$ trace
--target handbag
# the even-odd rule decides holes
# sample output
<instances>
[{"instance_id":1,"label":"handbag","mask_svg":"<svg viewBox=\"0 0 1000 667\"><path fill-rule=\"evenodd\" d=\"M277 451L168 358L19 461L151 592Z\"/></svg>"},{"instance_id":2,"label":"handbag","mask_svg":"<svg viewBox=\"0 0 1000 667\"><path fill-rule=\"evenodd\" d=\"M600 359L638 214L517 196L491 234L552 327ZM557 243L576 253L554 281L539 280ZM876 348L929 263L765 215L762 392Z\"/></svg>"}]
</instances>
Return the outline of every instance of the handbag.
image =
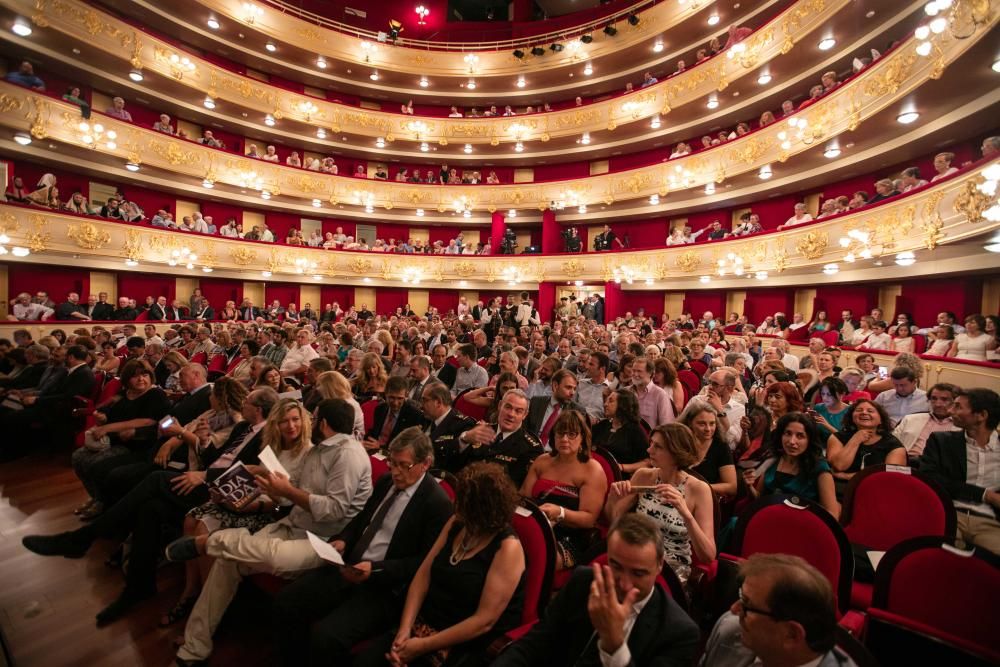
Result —
<instances>
[{"instance_id":1,"label":"handbag","mask_svg":"<svg viewBox=\"0 0 1000 667\"><path fill-rule=\"evenodd\" d=\"M85 448L93 452L103 452L110 448L110 439L108 435L105 435L98 438L93 435L93 430L91 428L85 432L84 443Z\"/></svg>"}]
</instances>

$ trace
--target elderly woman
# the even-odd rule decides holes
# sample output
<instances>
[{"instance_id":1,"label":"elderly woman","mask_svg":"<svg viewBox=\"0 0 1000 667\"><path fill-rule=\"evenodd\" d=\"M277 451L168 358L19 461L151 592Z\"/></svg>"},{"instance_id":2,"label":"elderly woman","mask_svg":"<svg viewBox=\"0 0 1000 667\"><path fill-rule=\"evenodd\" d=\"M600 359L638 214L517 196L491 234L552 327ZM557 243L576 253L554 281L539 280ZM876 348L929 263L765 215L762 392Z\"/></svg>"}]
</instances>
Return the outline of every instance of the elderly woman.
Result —
<instances>
[{"instance_id":1,"label":"elderly woman","mask_svg":"<svg viewBox=\"0 0 1000 667\"><path fill-rule=\"evenodd\" d=\"M518 372L519 366L519 360L516 353L512 351L506 351L501 354L498 361L499 373L493 376L489 382L489 386L494 386L497 382L500 374L507 373L514 375L519 389L526 392L528 385L528 380Z\"/></svg>"},{"instance_id":2,"label":"elderly woman","mask_svg":"<svg viewBox=\"0 0 1000 667\"><path fill-rule=\"evenodd\" d=\"M108 407L93 414L98 425L87 431L84 447L76 450L72 457L74 470L92 499L77 512L85 518L93 518L103 512L102 485L107 476L117 467L147 460L157 440L157 423L169 412L170 404L165 392L155 385L153 373L142 360L130 360L122 367L120 377L122 391Z\"/></svg>"},{"instance_id":3,"label":"elderly woman","mask_svg":"<svg viewBox=\"0 0 1000 667\"><path fill-rule=\"evenodd\" d=\"M654 466L637 471L630 480L613 483L604 510L612 522L631 510L650 517L656 522L660 529L667 562L682 582L687 582L694 559L702 563L710 563L716 558L716 551L712 492L708 484L689 473L689 468L698 458L694 438L690 430L681 424L669 424L654 429L648 450L649 459Z\"/></svg>"},{"instance_id":4,"label":"elderly woman","mask_svg":"<svg viewBox=\"0 0 1000 667\"><path fill-rule=\"evenodd\" d=\"M486 664L490 640L520 625L523 602L524 552L510 524L518 499L517 491L498 464L480 462L469 465L459 473L455 501L455 516L449 520L422 563L409 587L398 629L373 640L354 661L355 667L370 667L386 665L459 665L471 667Z\"/></svg>"},{"instance_id":5,"label":"elderly woman","mask_svg":"<svg viewBox=\"0 0 1000 667\"><path fill-rule=\"evenodd\" d=\"M604 400L604 418L594 425L592 435L592 443L595 448L600 447L608 450L615 458L625 473L632 473L649 465L649 459L647 455L648 437L639 422L638 402L634 393L625 388L608 392Z\"/></svg>"},{"instance_id":6,"label":"elderly woman","mask_svg":"<svg viewBox=\"0 0 1000 667\"><path fill-rule=\"evenodd\" d=\"M557 569L570 569L583 562L582 558L591 541L592 531L600 514L607 490L607 479L601 465L591 457L591 433L585 416L574 410L563 410L553 426L554 446L552 451L535 459L521 487L521 494L533 499L554 526L558 550Z\"/></svg>"},{"instance_id":7,"label":"elderly woman","mask_svg":"<svg viewBox=\"0 0 1000 667\"><path fill-rule=\"evenodd\" d=\"M252 376L252 361L259 351L259 346L257 342L251 338L246 338L240 346L238 361L235 367L229 371L229 375L249 387L255 379Z\"/></svg>"}]
</instances>

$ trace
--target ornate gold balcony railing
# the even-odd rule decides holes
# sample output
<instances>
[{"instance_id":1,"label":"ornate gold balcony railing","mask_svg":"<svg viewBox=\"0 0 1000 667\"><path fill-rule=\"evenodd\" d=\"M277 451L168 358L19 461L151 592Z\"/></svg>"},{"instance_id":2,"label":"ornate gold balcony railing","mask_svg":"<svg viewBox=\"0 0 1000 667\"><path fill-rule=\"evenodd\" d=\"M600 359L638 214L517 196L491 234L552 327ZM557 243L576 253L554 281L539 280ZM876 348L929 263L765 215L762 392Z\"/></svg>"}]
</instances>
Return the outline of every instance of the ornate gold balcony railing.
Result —
<instances>
[{"instance_id":1,"label":"ornate gold balcony railing","mask_svg":"<svg viewBox=\"0 0 1000 667\"><path fill-rule=\"evenodd\" d=\"M129 67L154 71L213 99L216 103L227 102L277 120L288 119L334 133L373 139L380 137L390 144L397 141L424 142L446 146L450 144L498 145L534 142L545 143L554 138L577 137L586 132L611 131L708 97L768 61L790 51L795 43L826 23L851 0L800 0L739 45L739 51L730 52L634 93L576 108L521 116L492 118L447 118L419 117L369 110L294 93L227 70L179 49L79 0L0 0L2 4L31 15L37 26L58 31L69 39L86 38L89 44L123 61L123 69ZM682 7L678 2L666 2L656 7ZM417 71L429 71L422 64ZM218 4L238 4L220 0ZM421 53L421 58L437 57Z\"/></svg>"},{"instance_id":2,"label":"ornate gold balcony railing","mask_svg":"<svg viewBox=\"0 0 1000 667\"><path fill-rule=\"evenodd\" d=\"M784 273L818 277L821 266L835 263L846 269L851 265L845 258L850 250L841 240L864 238L870 259L890 259L900 253L919 252L920 266L929 266L939 249L1000 229L996 183L1000 178L1000 162L992 162L913 194L867 210L810 224L800 229L696 245L608 254L491 256L407 255L335 251L266 244L179 232L16 206L0 206L0 232L9 235L12 245L30 248L35 261L75 256L82 263L104 262L98 266L121 266L122 261L137 262L140 271L184 271L168 267L178 254L198 256L192 270L225 271L255 278L265 271L279 280L291 279L325 281L368 278L383 281L403 281L430 286L448 286L457 281L527 285L548 280L622 281L640 285L647 283L678 288L696 286L700 276L715 276L721 271L720 260L730 269L738 264L746 277L763 271L776 278ZM965 270L988 253L969 243ZM985 183L992 177L993 194Z\"/></svg>"}]
</instances>

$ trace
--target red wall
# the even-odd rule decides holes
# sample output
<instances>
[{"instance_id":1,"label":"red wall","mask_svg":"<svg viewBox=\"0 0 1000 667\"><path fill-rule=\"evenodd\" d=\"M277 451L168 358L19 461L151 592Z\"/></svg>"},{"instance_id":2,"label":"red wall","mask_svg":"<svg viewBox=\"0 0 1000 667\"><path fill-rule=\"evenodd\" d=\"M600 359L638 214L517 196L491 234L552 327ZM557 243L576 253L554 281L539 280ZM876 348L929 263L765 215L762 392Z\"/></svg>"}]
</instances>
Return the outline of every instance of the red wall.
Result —
<instances>
[{"instance_id":1,"label":"red wall","mask_svg":"<svg viewBox=\"0 0 1000 667\"><path fill-rule=\"evenodd\" d=\"M176 280L173 274L162 274L132 273L123 271L117 274L117 297L124 296L135 299L138 305L143 305L147 296L151 296L155 299L161 296L166 296L168 304L175 298L180 298L186 302L189 295L183 295L175 297Z\"/></svg>"},{"instance_id":2,"label":"red wall","mask_svg":"<svg viewBox=\"0 0 1000 667\"><path fill-rule=\"evenodd\" d=\"M321 313L327 304L338 303L342 309L346 311L353 304L354 298L354 288L349 286L325 284L321 286L321 304L313 304L313 308ZM369 303L369 308L373 305ZM360 307L361 304L356 304Z\"/></svg>"},{"instance_id":3,"label":"red wall","mask_svg":"<svg viewBox=\"0 0 1000 667\"><path fill-rule=\"evenodd\" d=\"M11 303L19 292L27 292L33 295L39 291L47 291L50 299L58 304L64 302L68 293L72 291L80 294L81 302L85 303L89 295L90 273L89 269L63 268L50 266L26 264L7 264L8 274L8 299Z\"/></svg>"},{"instance_id":4,"label":"red wall","mask_svg":"<svg viewBox=\"0 0 1000 667\"><path fill-rule=\"evenodd\" d=\"M302 306L300 299L300 285L295 283L279 283L267 282L265 285L265 302L268 306L275 300L279 301L281 305L286 307L290 303L295 303L299 310Z\"/></svg>"},{"instance_id":5,"label":"red wall","mask_svg":"<svg viewBox=\"0 0 1000 667\"><path fill-rule=\"evenodd\" d=\"M763 289L748 290L745 305L745 314L750 322L758 324L776 312L784 312L790 319L794 306L794 289L779 288Z\"/></svg>"},{"instance_id":6,"label":"red wall","mask_svg":"<svg viewBox=\"0 0 1000 667\"><path fill-rule=\"evenodd\" d=\"M226 301L233 300L238 308L241 304L243 293L243 281L239 280L222 278L201 278L200 285L203 294L209 301L213 308L220 310L225 306ZM263 304L254 304L259 307Z\"/></svg>"},{"instance_id":7,"label":"red wall","mask_svg":"<svg viewBox=\"0 0 1000 667\"><path fill-rule=\"evenodd\" d=\"M694 319L700 319L704 312L711 311L716 318L725 317L726 290L707 290L705 291L690 291L686 292L683 304L684 311L691 314Z\"/></svg>"}]
</instances>

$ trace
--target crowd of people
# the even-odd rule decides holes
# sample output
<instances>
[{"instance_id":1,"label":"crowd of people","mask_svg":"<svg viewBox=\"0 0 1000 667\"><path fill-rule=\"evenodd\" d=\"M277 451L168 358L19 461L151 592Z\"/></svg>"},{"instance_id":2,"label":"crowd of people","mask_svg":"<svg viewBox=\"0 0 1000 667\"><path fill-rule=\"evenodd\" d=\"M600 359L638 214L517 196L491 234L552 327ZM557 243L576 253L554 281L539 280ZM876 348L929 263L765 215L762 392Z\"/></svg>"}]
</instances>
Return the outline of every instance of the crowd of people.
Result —
<instances>
[{"instance_id":1,"label":"crowd of people","mask_svg":"<svg viewBox=\"0 0 1000 667\"><path fill-rule=\"evenodd\" d=\"M98 615L98 624L111 623L156 592L156 563L165 541L167 560L186 563L185 591L160 619L164 627L188 619L178 653L179 665L209 658L213 633L246 572L268 572L293 581L274 600L282 659L291 665L347 657L358 642L374 637L353 664L410 663L434 655L484 659L491 638L518 625L523 607L525 555L509 524L519 495L532 499L554 528L557 570L569 570L607 552L611 566L577 570L555 598L542 622L500 656L499 665L535 664L562 651L555 637L583 646L596 631L602 656L631 650L692 660L698 646L698 627L683 612L660 599L664 635L654 644L625 643L612 611L633 606L652 590L636 572L655 577L662 559L683 583L725 547L740 507L760 496L783 492L814 501L836 518L847 482L863 468L881 464L918 466L951 493L959 511L959 541L1000 552L1000 526L991 513L1000 506L998 466L959 468L950 462L969 453L996 458L1000 399L994 391L942 383L925 386L925 368L913 354L901 352L884 372L863 352L844 366L839 346L792 347L784 337L764 338L741 316L662 319L630 314L607 323L566 304L543 324L527 293L445 314L373 313L364 305L273 318L246 300L226 322L148 324L140 335L133 326L82 328L33 341L27 329L0 343L0 420L6 432L24 434L3 444L5 458L69 437L70 398L114 377L120 388L110 403L99 406L72 463L89 499L78 511L85 526L63 534L24 537L24 546L41 555L83 556L97 539L131 535L123 594ZM212 483L239 462L261 494L236 505ZM317 535L351 565L328 568L307 535ZM432 467L457 476L454 505L427 473ZM855 324L847 310L838 326L818 319L810 327L852 338ZM387 457L389 474L373 479L368 456ZM617 461L624 477L611 483L598 458ZM972 315L964 336L986 338L981 315ZM594 586L603 602L578 605ZM599 525L612 527L606 541L595 537ZM939 325L954 327L952 313L941 313ZM813 572L799 560L780 566ZM732 631L725 616L713 633ZM996 328L986 346L996 353Z\"/></svg>"}]
</instances>

